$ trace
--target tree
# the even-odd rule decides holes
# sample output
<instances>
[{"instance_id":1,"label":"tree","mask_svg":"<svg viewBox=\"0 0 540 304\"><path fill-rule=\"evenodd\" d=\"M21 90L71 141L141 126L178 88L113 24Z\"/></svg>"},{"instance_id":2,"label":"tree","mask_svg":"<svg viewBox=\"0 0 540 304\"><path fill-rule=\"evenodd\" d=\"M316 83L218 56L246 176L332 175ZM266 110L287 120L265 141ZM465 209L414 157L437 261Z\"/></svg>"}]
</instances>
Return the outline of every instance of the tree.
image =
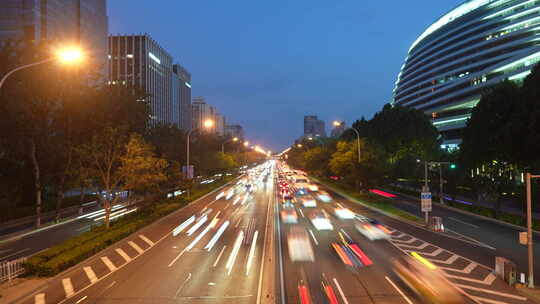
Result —
<instances>
[{"instance_id":1,"label":"tree","mask_svg":"<svg viewBox=\"0 0 540 304\"><path fill-rule=\"evenodd\" d=\"M144 194L152 190L157 191L161 183L163 183L167 180L167 176L165 170L168 166L167 160L156 157L153 146L145 142L140 134L132 133L125 149L125 154L120 158L121 164L119 170L119 174L123 180L123 188Z\"/></svg>"}]
</instances>

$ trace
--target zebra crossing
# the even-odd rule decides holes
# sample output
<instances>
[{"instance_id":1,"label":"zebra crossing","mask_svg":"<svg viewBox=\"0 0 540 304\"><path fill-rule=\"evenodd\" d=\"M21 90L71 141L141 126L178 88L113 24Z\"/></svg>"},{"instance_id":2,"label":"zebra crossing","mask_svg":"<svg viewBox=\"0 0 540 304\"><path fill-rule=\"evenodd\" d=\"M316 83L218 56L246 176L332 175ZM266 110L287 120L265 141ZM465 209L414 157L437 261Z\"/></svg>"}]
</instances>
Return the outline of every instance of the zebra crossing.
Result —
<instances>
[{"instance_id":1,"label":"zebra crossing","mask_svg":"<svg viewBox=\"0 0 540 304\"><path fill-rule=\"evenodd\" d=\"M416 252L442 270L444 275L456 286L460 288L472 299L479 303L494 304L517 304L532 303L526 298L518 294L515 290L500 279L496 277L492 269L440 247L392 228L388 227L391 233L390 243L406 254Z\"/></svg>"},{"instance_id":2,"label":"zebra crossing","mask_svg":"<svg viewBox=\"0 0 540 304\"><path fill-rule=\"evenodd\" d=\"M63 278L57 287L64 291L64 299L47 299L47 293L43 292L36 294L32 300L34 304L46 304L48 300L52 303L71 298L80 290L96 283L103 277L108 275L131 262L153 246L155 245L155 242L141 234L136 237L124 243L113 250L109 251L107 256L103 256L98 259L91 261L89 265L85 265L74 272L70 273L70 277Z\"/></svg>"}]
</instances>

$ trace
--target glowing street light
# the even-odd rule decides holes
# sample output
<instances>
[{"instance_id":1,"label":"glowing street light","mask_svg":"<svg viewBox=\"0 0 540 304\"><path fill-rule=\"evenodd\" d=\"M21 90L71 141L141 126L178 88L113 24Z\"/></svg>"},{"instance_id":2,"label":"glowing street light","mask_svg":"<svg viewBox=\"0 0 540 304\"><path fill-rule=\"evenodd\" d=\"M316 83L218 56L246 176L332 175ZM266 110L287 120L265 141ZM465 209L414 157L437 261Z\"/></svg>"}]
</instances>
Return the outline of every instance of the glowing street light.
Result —
<instances>
[{"instance_id":1,"label":"glowing street light","mask_svg":"<svg viewBox=\"0 0 540 304\"><path fill-rule=\"evenodd\" d=\"M358 159L359 164L361 162L361 158L360 141L360 136L359 131L352 127L348 129L350 129L353 130L357 137L357 141ZM337 127L344 125L344 122L337 121L333 121L333 125Z\"/></svg>"},{"instance_id":2,"label":"glowing street light","mask_svg":"<svg viewBox=\"0 0 540 304\"><path fill-rule=\"evenodd\" d=\"M212 127L213 127L214 123L214 121L210 119L208 119L204 121L203 126L208 129Z\"/></svg>"},{"instance_id":3,"label":"glowing street light","mask_svg":"<svg viewBox=\"0 0 540 304\"><path fill-rule=\"evenodd\" d=\"M301 144L297 144L297 147L300 148L304 145Z\"/></svg>"},{"instance_id":4,"label":"glowing street light","mask_svg":"<svg viewBox=\"0 0 540 304\"><path fill-rule=\"evenodd\" d=\"M247 141L246 141L243 143L244 147L248 147L249 146L249 142Z\"/></svg>"},{"instance_id":5,"label":"glowing street light","mask_svg":"<svg viewBox=\"0 0 540 304\"><path fill-rule=\"evenodd\" d=\"M189 170L190 170L190 137L193 131L198 129L194 128L191 128L187 134L186 149L187 153L186 160L186 170L188 177L188 178L192 178L192 177ZM214 125L214 124L213 120L209 119L208 119L204 121L203 126L204 128L209 129ZM189 191L188 193L188 198L189 196Z\"/></svg>"},{"instance_id":6,"label":"glowing street light","mask_svg":"<svg viewBox=\"0 0 540 304\"><path fill-rule=\"evenodd\" d=\"M221 148L222 153L225 153L224 147L227 142L230 141L236 142L240 139L238 137L234 137L234 138L227 140L222 143Z\"/></svg>"},{"instance_id":7,"label":"glowing street light","mask_svg":"<svg viewBox=\"0 0 540 304\"><path fill-rule=\"evenodd\" d=\"M83 58L83 53L81 49L72 47L70 48L61 49L55 52L54 56L37 62L20 66L6 73L0 81L0 87L1 89L7 78L17 71L32 67L53 61L57 61L65 65L70 64L68 65L76 64L81 62Z\"/></svg>"}]
</instances>

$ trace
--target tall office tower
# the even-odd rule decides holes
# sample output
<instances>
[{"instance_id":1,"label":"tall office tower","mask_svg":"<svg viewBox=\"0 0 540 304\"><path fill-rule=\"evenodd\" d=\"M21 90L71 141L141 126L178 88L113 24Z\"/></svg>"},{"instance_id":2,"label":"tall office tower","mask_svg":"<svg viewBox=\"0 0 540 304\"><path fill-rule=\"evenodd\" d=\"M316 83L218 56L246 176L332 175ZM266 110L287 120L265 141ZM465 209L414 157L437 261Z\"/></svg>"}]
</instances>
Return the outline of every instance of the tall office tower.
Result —
<instances>
[{"instance_id":1,"label":"tall office tower","mask_svg":"<svg viewBox=\"0 0 540 304\"><path fill-rule=\"evenodd\" d=\"M237 137L235 138L244 139L244 133L243 128L241 125L237 124L232 124L234 125L226 125L225 128L225 136L232 138Z\"/></svg>"},{"instance_id":2,"label":"tall office tower","mask_svg":"<svg viewBox=\"0 0 540 304\"><path fill-rule=\"evenodd\" d=\"M155 41L148 34L143 35L109 36L109 84L114 85L126 85L136 87L144 90L148 96L151 109L151 124L159 123L174 124L172 73L172 57Z\"/></svg>"},{"instance_id":3,"label":"tall office tower","mask_svg":"<svg viewBox=\"0 0 540 304\"><path fill-rule=\"evenodd\" d=\"M0 5L0 46L10 42L41 42L45 41L62 46L79 45L85 52L88 62L94 63L106 78L108 22L106 0L1 0Z\"/></svg>"},{"instance_id":4,"label":"tall office tower","mask_svg":"<svg viewBox=\"0 0 540 304\"><path fill-rule=\"evenodd\" d=\"M193 99L192 106L192 114L193 122L192 127L193 129L202 130L213 133L215 130L215 117L216 111L214 107L206 103L205 98L203 97L197 97ZM212 128L208 129L204 127L204 122L207 120L212 120L214 123Z\"/></svg>"},{"instance_id":5,"label":"tall office tower","mask_svg":"<svg viewBox=\"0 0 540 304\"><path fill-rule=\"evenodd\" d=\"M225 134L225 129L226 121L225 116L216 112L214 122L215 120L215 131L216 135L220 136L224 136Z\"/></svg>"},{"instance_id":6,"label":"tall office tower","mask_svg":"<svg viewBox=\"0 0 540 304\"><path fill-rule=\"evenodd\" d=\"M191 124L192 120L191 107L191 74L184 68L178 64L173 64L173 81L174 93L173 91L174 107L179 110L175 110L175 123L181 128L185 130L190 130L192 126Z\"/></svg>"},{"instance_id":7,"label":"tall office tower","mask_svg":"<svg viewBox=\"0 0 540 304\"><path fill-rule=\"evenodd\" d=\"M322 137L326 137L325 125L324 121L320 120L319 120L317 116L309 115L308 116L304 116L304 137L316 137L314 136Z\"/></svg>"}]
</instances>

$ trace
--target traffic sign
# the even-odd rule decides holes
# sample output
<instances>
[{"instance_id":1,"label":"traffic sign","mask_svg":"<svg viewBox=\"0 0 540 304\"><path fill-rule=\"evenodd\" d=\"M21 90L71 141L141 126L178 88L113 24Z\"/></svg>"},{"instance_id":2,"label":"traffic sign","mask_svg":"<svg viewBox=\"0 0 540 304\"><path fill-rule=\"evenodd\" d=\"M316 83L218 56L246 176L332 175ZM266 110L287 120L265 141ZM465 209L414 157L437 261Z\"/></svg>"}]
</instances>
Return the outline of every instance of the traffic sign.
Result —
<instances>
[{"instance_id":1,"label":"traffic sign","mask_svg":"<svg viewBox=\"0 0 540 304\"><path fill-rule=\"evenodd\" d=\"M432 210L432 201L431 192L422 192L421 195L421 211L424 212L431 212Z\"/></svg>"}]
</instances>

